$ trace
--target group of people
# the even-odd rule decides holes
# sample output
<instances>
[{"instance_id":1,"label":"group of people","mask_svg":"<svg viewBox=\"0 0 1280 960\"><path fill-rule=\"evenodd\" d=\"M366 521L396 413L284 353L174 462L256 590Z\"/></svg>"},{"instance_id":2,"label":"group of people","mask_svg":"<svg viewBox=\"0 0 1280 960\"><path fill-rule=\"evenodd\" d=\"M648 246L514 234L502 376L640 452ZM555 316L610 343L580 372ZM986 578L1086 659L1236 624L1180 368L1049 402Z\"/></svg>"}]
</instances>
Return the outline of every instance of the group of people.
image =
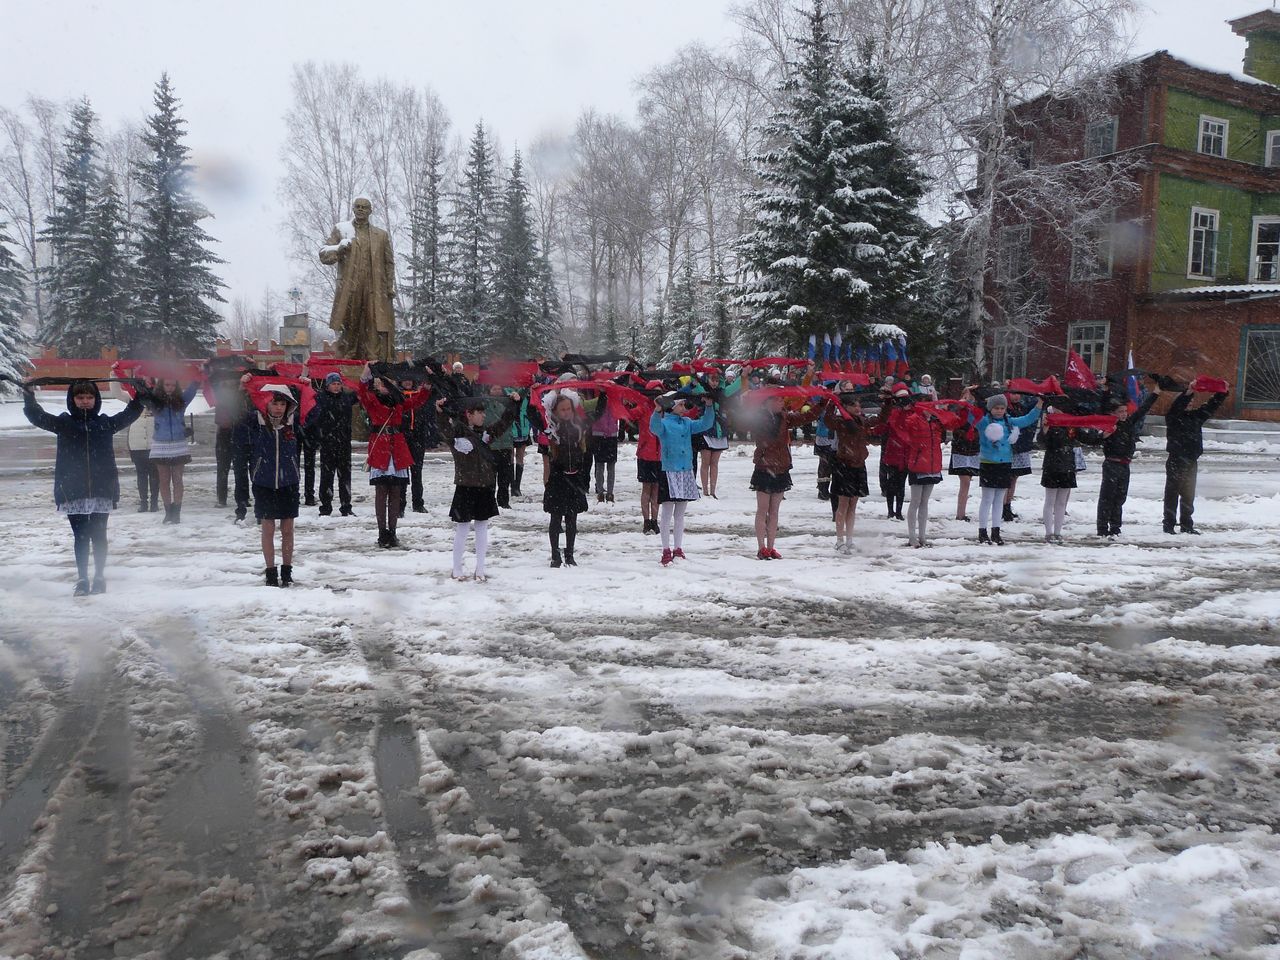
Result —
<instances>
[{"instance_id":1,"label":"group of people","mask_svg":"<svg viewBox=\"0 0 1280 960\"><path fill-rule=\"evenodd\" d=\"M852 553L858 502L869 496L867 465L870 445L881 445L879 483L889 519L906 520L908 546L926 547L931 491L944 477L942 445L950 437L948 473L959 478L956 518L965 522L972 478L979 480L978 543L1000 545L1002 521L1010 521L1017 479L1031 473L1031 450L1041 436L1044 539L1060 543L1068 499L1084 466L1081 446L1099 446L1104 456L1096 526L1100 537L1119 536L1139 424L1162 392L1157 385L1136 409L1121 406L1103 428L1042 423L1042 397L968 388L958 401L939 401L931 383L889 382L875 392L848 379L823 380L812 366L786 377L713 367L650 380L635 369L598 381L567 371L520 388L471 384L458 364L448 394L415 378L399 380L365 366L354 384L333 371L312 382L304 369L296 383L244 373L236 380L214 380L217 503L226 506L232 476L236 520L245 522L250 503L258 522L266 585L288 587L293 583L294 524L302 504L314 504L314 457L320 458L319 514L332 514L336 479L339 515L352 516L352 413L359 407L368 421L366 460L381 548L398 547L397 523L407 508L425 510L421 475L424 451L444 443L453 459L454 489L449 514L454 527L452 577L484 581L490 521L521 492L527 449L540 451L551 567L574 566L579 515L587 510L593 475L597 502L613 502L619 435L634 430L642 531L660 537L662 566L683 558L687 505L717 495L719 459L735 434L755 444L750 488L756 495L756 558L776 561L781 504L793 485L791 448L798 431L815 431L819 496L831 503L837 553ZM184 465L190 461L184 413L202 384L152 379L137 382L136 394L119 414L103 415L97 384L78 380L67 389L67 413L53 417L26 390L25 413L34 425L58 435L53 500L71 525L78 574L75 595L106 591L107 517L121 497L111 437L125 428L137 476L140 511L154 511L163 499L166 523L181 523ZM1193 517L1197 462L1203 450L1201 428L1227 395L1220 391L1195 408L1190 386L1176 397L1167 413L1168 451L1164 530L1196 533ZM464 573L468 540L474 535L473 573Z\"/></svg>"}]
</instances>

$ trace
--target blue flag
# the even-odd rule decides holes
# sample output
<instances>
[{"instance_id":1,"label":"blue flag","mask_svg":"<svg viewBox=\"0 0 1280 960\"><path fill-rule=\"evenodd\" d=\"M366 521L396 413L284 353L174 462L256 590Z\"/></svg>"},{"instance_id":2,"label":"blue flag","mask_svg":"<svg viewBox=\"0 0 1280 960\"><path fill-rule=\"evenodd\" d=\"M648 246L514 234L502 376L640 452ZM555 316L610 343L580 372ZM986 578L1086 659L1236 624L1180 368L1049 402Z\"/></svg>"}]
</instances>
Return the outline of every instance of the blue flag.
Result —
<instances>
[{"instance_id":1,"label":"blue flag","mask_svg":"<svg viewBox=\"0 0 1280 960\"><path fill-rule=\"evenodd\" d=\"M817 338L816 334L811 334L808 343L808 359L813 362L816 358L817 344Z\"/></svg>"}]
</instances>

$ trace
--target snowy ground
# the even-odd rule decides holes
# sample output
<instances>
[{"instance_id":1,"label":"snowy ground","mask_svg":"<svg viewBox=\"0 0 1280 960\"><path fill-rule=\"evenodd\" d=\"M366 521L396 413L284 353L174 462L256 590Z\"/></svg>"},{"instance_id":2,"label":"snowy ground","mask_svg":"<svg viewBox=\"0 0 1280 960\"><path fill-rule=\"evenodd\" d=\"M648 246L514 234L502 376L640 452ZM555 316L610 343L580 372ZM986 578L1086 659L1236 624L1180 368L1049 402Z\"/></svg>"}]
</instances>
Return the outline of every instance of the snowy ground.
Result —
<instances>
[{"instance_id":1,"label":"snowy ground","mask_svg":"<svg viewBox=\"0 0 1280 960\"><path fill-rule=\"evenodd\" d=\"M299 522L296 590L261 587L257 534L213 507L210 449L197 448L179 528L123 504L111 521L110 593L73 602L69 533L50 505L52 444L0 405L0 427L0 957L350 958L671 958L1280 958L1280 760L1276 732L1280 717L1280 463L1274 451L1215 449L1202 460L1197 539L1159 532L1160 456L1138 459L1122 543L1092 539L1097 462L1072 500L1065 547L1041 543L1038 476L1023 487L1006 548L978 547L972 525L950 520L957 484L949 477L935 497L932 549L906 550L903 527L864 503L856 557L834 555L828 506L813 498L813 455L797 447L797 487L783 508L782 562L755 561L746 448L724 458L720 499L691 506L686 562L662 570L655 537L641 536L630 447L619 467L619 502L582 518L578 569L548 569L544 516L532 495L496 521L487 585L449 580L451 468L438 456L427 467L429 513L404 521L401 552L378 551L369 499L352 520L305 513ZM541 494L535 464L525 493Z\"/></svg>"}]
</instances>

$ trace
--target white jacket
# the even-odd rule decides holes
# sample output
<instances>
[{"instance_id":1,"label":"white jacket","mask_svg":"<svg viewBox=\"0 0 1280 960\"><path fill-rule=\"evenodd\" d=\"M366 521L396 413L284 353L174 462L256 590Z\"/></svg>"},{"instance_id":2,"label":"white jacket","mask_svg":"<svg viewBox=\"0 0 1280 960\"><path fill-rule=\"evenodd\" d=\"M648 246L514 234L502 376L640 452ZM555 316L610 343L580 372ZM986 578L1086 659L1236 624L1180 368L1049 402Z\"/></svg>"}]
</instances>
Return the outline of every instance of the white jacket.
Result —
<instances>
[{"instance_id":1,"label":"white jacket","mask_svg":"<svg viewBox=\"0 0 1280 960\"><path fill-rule=\"evenodd\" d=\"M127 433L127 443L129 451L149 451L154 430L154 417L148 414L136 418L129 427Z\"/></svg>"}]
</instances>

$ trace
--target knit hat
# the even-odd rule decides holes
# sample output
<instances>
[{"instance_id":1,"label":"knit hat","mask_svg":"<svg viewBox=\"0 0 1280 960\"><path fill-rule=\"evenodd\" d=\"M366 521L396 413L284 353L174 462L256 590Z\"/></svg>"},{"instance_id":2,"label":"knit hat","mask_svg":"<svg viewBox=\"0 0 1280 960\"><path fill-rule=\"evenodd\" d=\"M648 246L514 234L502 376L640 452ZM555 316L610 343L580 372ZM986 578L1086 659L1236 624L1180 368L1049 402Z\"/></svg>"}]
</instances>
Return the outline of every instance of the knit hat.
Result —
<instances>
[{"instance_id":1,"label":"knit hat","mask_svg":"<svg viewBox=\"0 0 1280 960\"><path fill-rule=\"evenodd\" d=\"M329 372L324 379L325 384L328 385L332 383L341 383L342 378L340 374L336 372Z\"/></svg>"},{"instance_id":2,"label":"knit hat","mask_svg":"<svg viewBox=\"0 0 1280 960\"><path fill-rule=\"evenodd\" d=\"M986 410L991 411L998 407L1008 407L1008 402L1005 394L995 394L987 398L986 403Z\"/></svg>"},{"instance_id":3,"label":"knit hat","mask_svg":"<svg viewBox=\"0 0 1280 960\"><path fill-rule=\"evenodd\" d=\"M893 385L892 394L895 397L910 397L910 392L909 388L905 383L899 382Z\"/></svg>"}]
</instances>

